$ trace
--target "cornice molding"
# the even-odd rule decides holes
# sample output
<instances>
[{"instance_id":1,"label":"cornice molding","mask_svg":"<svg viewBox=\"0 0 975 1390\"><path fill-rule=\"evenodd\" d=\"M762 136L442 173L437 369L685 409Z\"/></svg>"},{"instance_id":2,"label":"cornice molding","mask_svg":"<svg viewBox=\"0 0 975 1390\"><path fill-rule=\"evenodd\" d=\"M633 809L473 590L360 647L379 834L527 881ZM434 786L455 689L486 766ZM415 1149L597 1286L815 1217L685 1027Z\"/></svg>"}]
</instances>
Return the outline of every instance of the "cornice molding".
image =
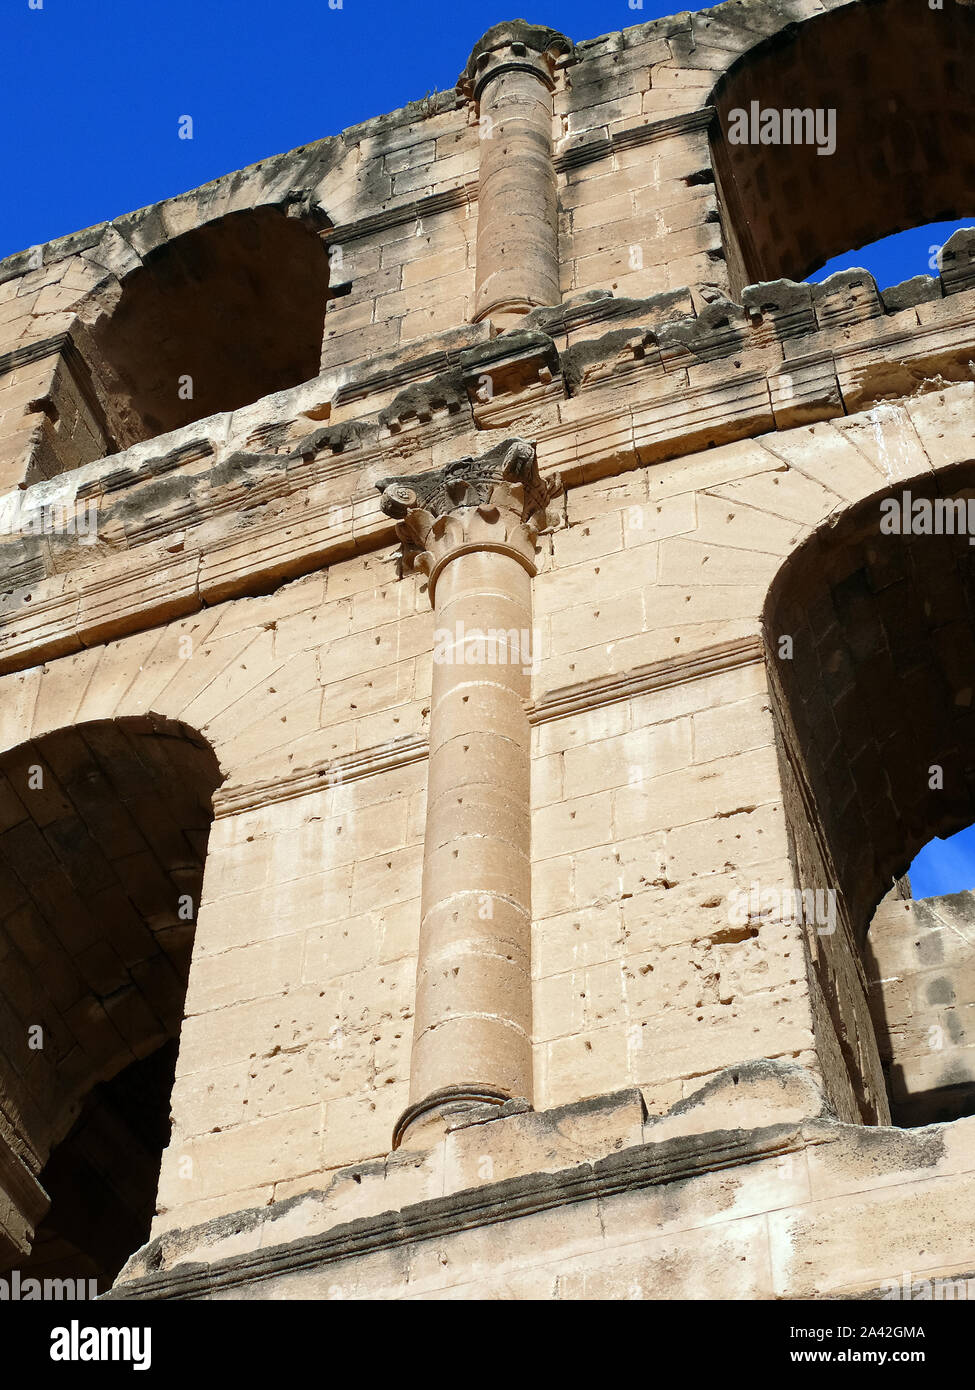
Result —
<instances>
[{"instance_id":1,"label":"cornice molding","mask_svg":"<svg viewBox=\"0 0 975 1390\"><path fill-rule=\"evenodd\" d=\"M31 341L9 352L0 355L0 377L8 374L19 368L50 356L59 354L70 349L72 345L70 332L65 331L50 337Z\"/></svg>"},{"instance_id":2,"label":"cornice molding","mask_svg":"<svg viewBox=\"0 0 975 1390\"><path fill-rule=\"evenodd\" d=\"M213 802L214 820L247 812L277 802L294 799L335 786L342 785L425 761L428 756L428 742L425 735L411 735L332 760L325 760L283 775L248 784L224 785L214 793Z\"/></svg>"},{"instance_id":3,"label":"cornice molding","mask_svg":"<svg viewBox=\"0 0 975 1390\"><path fill-rule=\"evenodd\" d=\"M554 162L557 173L563 173L609 157L621 150L635 148L686 133L707 130L715 114L714 108L709 106L690 113L667 118L623 130L567 148L556 154Z\"/></svg>"},{"instance_id":4,"label":"cornice molding","mask_svg":"<svg viewBox=\"0 0 975 1390\"><path fill-rule=\"evenodd\" d=\"M335 225L324 237L328 245L346 245L352 242L396 227L476 202L478 189L476 179L443 191L434 193L392 207L350 223Z\"/></svg>"},{"instance_id":5,"label":"cornice molding","mask_svg":"<svg viewBox=\"0 0 975 1390\"><path fill-rule=\"evenodd\" d=\"M547 692L529 707L529 719L532 724L541 724L623 701L628 701L645 694L730 671L763 661L764 651L761 635L757 634L715 645L692 654L645 664L624 674L599 678Z\"/></svg>"},{"instance_id":6,"label":"cornice molding","mask_svg":"<svg viewBox=\"0 0 975 1390\"><path fill-rule=\"evenodd\" d=\"M467 450L480 418L517 435L529 410L543 478L560 473L566 489L700 451L711 443L754 437L864 410L877 398L869 384L877 381L887 397L899 371L905 397L926 379L939 391L971 378L973 289L957 298L949 282L930 281L928 298L952 295L958 311L940 313L923 326L894 322L875 306L876 288L870 277L847 271L819 287L778 282L746 291L747 310L719 303L696 318L665 319L654 330L630 325L576 345L556 358L552 383L530 382L529 366L539 378L539 349L516 354L514 366L493 360L494 343L470 352L471 373L487 364L499 379L493 415L437 410L431 403L439 388L426 382L424 402L404 400L383 431L375 415L326 427L289 454L246 455L221 449L209 473L196 471L162 511L152 497L162 473L178 479L181 464L208 456L215 446L202 435L133 467L121 456L100 474L91 467L73 493L70 474L16 494L17 508L28 521L64 499L69 535L14 532L0 539L0 561L6 581L0 603L0 673L13 671L144 629L213 603L261 593L344 558L394 543L394 526L365 489L374 474L445 455L455 437ZM116 507L122 531L96 553L77 543L72 517L91 504ZM558 385L573 399L585 394L587 411L538 409ZM747 350L751 369L715 372L716 355ZM877 327L849 343L846 334L854 311ZM566 314L604 314L603 300L565 307ZM819 326L787 341L809 317L808 296ZM229 526L230 516L247 510L260 524ZM553 344L554 322L547 333L533 331L524 338ZM661 306L630 302L630 318ZM139 489L145 487L148 505L140 507ZM224 535L211 524L223 515ZM271 501L273 517L260 512ZM740 326L730 332L729 313Z\"/></svg>"},{"instance_id":7,"label":"cornice molding","mask_svg":"<svg viewBox=\"0 0 975 1390\"><path fill-rule=\"evenodd\" d=\"M144 1276L116 1286L101 1301L198 1298L248 1287L274 1277L291 1276L335 1263L501 1223L686 1180L705 1173L742 1166L802 1150L806 1142L800 1125L781 1124L753 1130L715 1131L642 1145L553 1173L538 1172L463 1191L338 1226L333 1230L207 1265L192 1263L163 1273Z\"/></svg>"},{"instance_id":8,"label":"cornice molding","mask_svg":"<svg viewBox=\"0 0 975 1390\"><path fill-rule=\"evenodd\" d=\"M547 692L527 707L528 722L534 727L660 690L721 674L763 661L764 651L761 636L756 635L720 644L692 654L649 663L624 674L595 679ZM255 782L222 786L213 796L214 819L245 813L277 802L295 799L309 794L426 761L428 754L428 742L425 733L406 737Z\"/></svg>"},{"instance_id":9,"label":"cornice molding","mask_svg":"<svg viewBox=\"0 0 975 1390\"><path fill-rule=\"evenodd\" d=\"M413 222L476 203L478 199L478 180L472 180L449 189L396 205L352 222L337 224L327 232L325 239L329 245L344 245ZM554 158L555 172L560 173L611 157L616 151L637 147L688 132L707 129L714 115L713 108L707 107L698 111L664 119L628 129L563 150Z\"/></svg>"}]
</instances>

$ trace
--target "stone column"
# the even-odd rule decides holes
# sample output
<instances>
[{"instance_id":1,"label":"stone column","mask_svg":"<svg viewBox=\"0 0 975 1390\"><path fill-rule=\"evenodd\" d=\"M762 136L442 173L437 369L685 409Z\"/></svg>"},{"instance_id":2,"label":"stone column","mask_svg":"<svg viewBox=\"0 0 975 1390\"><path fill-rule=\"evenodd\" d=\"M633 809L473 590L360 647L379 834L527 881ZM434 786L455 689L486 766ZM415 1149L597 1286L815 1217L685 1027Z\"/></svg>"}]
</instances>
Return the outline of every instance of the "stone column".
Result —
<instances>
[{"instance_id":1,"label":"stone column","mask_svg":"<svg viewBox=\"0 0 975 1390\"><path fill-rule=\"evenodd\" d=\"M381 481L383 511L397 518L406 562L427 574L436 621L430 723L430 747L410 1103L394 1130L394 1149L408 1130L413 1143L421 1131L440 1130L448 1116L531 1096L530 851L530 731L524 703L529 696L532 653L531 586L537 531L545 522L545 506L557 484L540 480L531 443L510 438L479 458L464 458L437 472Z\"/></svg>"},{"instance_id":2,"label":"stone column","mask_svg":"<svg viewBox=\"0 0 975 1390\"><path fill-rule=\"evenodd\" d=\"M558 208L552 139L554 71L558 56L572 51L571 41L552 29L529 25L519 20L494 26L475 46L460 84L477 110L481 137L480 154L474 321L490 318L501 328L510 327L536 306L561 302L558 241Z\"/></svg>"}]
</instances>

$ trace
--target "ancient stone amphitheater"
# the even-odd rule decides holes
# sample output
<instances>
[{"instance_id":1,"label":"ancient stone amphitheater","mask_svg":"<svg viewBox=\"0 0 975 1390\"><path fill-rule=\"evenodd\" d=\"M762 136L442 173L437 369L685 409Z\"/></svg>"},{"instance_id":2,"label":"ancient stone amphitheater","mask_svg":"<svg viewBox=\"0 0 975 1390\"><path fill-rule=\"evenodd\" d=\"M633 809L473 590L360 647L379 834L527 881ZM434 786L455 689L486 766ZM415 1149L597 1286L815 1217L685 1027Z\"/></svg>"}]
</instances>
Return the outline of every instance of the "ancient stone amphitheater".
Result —
<instances>
[{"instance_id":1,"label":"ancient stone amphitheater","mask_svg":"<svg viewBox=\"0 0 975 1390\"><path fill-rule=\"evenodd\" d=\"M975 230L955 233L926 274L888 289L860 269L806 282L832 256L910 226L975 216L975 8L958 0L735 0L583 42L520 20L495 25L476 44L456 88L0 264L0 1255L24 1277L96 1277L113 1298L805 1298L975 1272L975 914L969 894L914 902L902 875L922 845L975 821L975 554L964 524L975 492ZM956 524L885 527L892 502ZM790 116L769 139L752 138L766 110ZM832 111L835 148L814 137Z\"/></svg>"}]
</instances>

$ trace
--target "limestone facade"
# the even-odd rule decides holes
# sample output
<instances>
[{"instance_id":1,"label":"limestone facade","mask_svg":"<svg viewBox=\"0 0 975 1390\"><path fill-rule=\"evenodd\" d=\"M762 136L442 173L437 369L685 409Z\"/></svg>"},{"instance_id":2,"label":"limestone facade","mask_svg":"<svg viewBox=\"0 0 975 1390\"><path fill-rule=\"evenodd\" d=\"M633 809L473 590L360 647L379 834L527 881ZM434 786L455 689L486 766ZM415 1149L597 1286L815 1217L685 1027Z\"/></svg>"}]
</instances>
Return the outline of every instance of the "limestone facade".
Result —
<instances>
[{"instance_id":1,"label":"limestone facade","mask_svg":"<svg viewBox=\"0 0 975 1390\"><path fill-rule=\"evenodd\" d=\"M966 532L889 534L881 503L975 498L975 229L954 234L933 274L883 289L863 270L802 282L825 258L911 224L964 214L975 10L951 0L937 13L895 1L735 0L582 43L521 20L494 26L476 45L455 89L0 264L0 1252L7 1267L106 1270L115 1297L800 1298L975 1271L975 1063L967 899L916 903L887 895L923 843L975 821L973 557ZM837 151L731 144L727 112L802 88L810 105L837 111ZM925 138L869 141L863 111L902 79Z\"/></svg>"}]
</instances>

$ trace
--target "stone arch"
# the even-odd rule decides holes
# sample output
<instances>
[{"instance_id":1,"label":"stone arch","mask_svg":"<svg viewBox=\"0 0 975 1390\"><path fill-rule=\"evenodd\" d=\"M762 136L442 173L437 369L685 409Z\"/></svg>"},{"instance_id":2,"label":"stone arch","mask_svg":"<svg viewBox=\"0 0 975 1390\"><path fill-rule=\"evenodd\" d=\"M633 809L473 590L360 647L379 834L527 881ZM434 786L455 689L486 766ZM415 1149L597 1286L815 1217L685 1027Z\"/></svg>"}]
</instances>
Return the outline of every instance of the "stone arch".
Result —
<instances>
[{"instance_id":1,"label":"stone arch","mask_svg":"<svg viewBox=\"0 0 975 1390\"><path fill-rule=\"evenodd\" d=\"M655 657L678 648L685 661L698 652L724 661L739 643L752 644L759 660L764 613L766 639L771 647L777 635L771 598L792 557L815 532L828 538L854 508L884 494L908 487L920 495L931 480L952 477L973 459L973 385L961 382L851 415L720 446L681 462L680 472L650 468L647 481L659 521L670 532L657 540L657 579L643 599L657 626L648 650ZM802 952L809 970L810 1024L831 1103L847 1122L888 1123L885 1080L868 1002L861 944L854 940L850 912L841 899L835 935L803 932ZM762 700L768 711L748 725L763 756L748 754L749 767L735 783L735 804L775 806L773 821L783 832L760 875L768 889L828 889L838 878L825 864L818 875L809 872L810 855L798 865L793 844L798 833L812 837L816 828L815 801L788 761L776 757L777 730L788 707L781 691L772 687ZM863 908L862 934L876 899ZM769 656L765 688L777 672ZM728 733L735 729L736 712L728 711ZM788 814L792 852L783 826ZM749 889L749 877L736 886Z\"/></svg>"},{"instance_id":2,"label":"stone arch","mask_svg":"<svg viewBox=\"0 0 975 1390\"><path fill-rule=\"evenodd\" d=\"M211 746L187 725L153 715L76 723L7 749L0 762L0 1261L41 1277L100 1277L103 1288L146 1237L154 1208L159 1162L168 1132L169 1098L212 813L211 798L222 777Z\"/></svg>"},{"instance_id":3,"label":"stone arch","mask_svg":"<svg viewBox=\"0 0 975 1390\"><path fill-rule=\"evenodd\" d=\"M836 6L797 23L786 21L737 56L715 84L709 102L716 109L710 136L732 292L747 284L784 277L801 280L836 255L914 226L975 216L975 134L970 117L970 75L975 57L975 9L953 0L936 10L904 0L865 0ZM734 144L729 141L729 112L750 109L753 100L762 109L817 109L836 112L836 149L831 155L819 155L816 145Z\"/></svg>"},{"instance_id":4,"label":"stone arch","mask_svg":"<svg viewBox=\"0 0 975 1390\"><path fill-rule=\"evenodd\" d=\"M284 755L277 751L307 737L315 743L322 732L320 715L323 695L316 644L294 652L275 626L283 614L300 621L300 614L320 607L325 584L321 574L312 574L284 585L277 593L218 604L161 625L92 646L41 665L0 676L0 748L40 737L77 723L145 717L146 712L193 729L210 744L228 780L269 775ZM312 758L326 755L328 746L311 751Z\"/></svg>"},{"instance_id":5,"label":"stone arch","mask_svg":"<svg viewBox=\"0 0 975 1390\"><path fill-rule=\"evenodd\" d=\"M785 560L768 591L763 620L773 710L777 726L787 820L796 880L801 887L835 892L839 927L831 937L810 937L812 960L861 1109L883 1121L881 1062L874 1024L884 1045L886 998L882 992L868 1008L864 954L873 915L922 846L936 835L947 836L975 821L975 547L975 456L954 464L906 477L868 495L816 527ZM908 515L942 531L890 535L881 529ZM952 1060L949 1069L957 1101L958 1068Z\"/></svg>"},{"instance_id":6,"label":"stone arch","mask_svg":"<svg viewBox=\"0 0 975 1390\"><path fill-rule=\"evenodd\" d=\"M773 682L790 711L791 752L800 762L814 799L822 850L834 867L857 939L862 942L874 908L931 836L951 834L975 820L975 552L966 534L881 534L881 503L908 494L918 506L956 498L975 519L975 460L878 491L818 528L788 557L774 580L766 602L764 622ZM776 647L783 635L791 638L792 657L781 660ZM929 786L932 766L944 769L943 788Z\"/></svg>"},{"instance_id":7,"label":"stone arch","mask_svg":"<svg viewBox=\"0 0 975 1390\"><path fill-rule=\"evenodd\" d=\"M122 268L79 306L76 339L90 367L109 453L212 415L229 411L318 376L330 266L321 233L329 226L324 215L301 204L268 204L229 210L175 235L167 235L162 220L140 231L138 255L126 242Z\"/></svg>"}]
</instances>

